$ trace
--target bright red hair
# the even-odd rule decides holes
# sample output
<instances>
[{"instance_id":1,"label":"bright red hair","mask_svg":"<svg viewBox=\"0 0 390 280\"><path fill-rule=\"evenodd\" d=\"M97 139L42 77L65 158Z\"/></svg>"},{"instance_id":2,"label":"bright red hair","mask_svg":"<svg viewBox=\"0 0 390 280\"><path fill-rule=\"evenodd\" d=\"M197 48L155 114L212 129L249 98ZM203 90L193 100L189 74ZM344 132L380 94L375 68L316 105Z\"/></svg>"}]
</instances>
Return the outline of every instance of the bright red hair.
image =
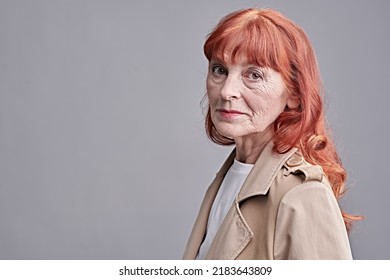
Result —
<instances>
[{"instance_id":1,"label":"bright red hair","mask_svg":"<svg viewBox=\"0 0 390 280\"><path fill-rule=\"evenodd\" d=\"M273 69L281 74L286 85L288 94L299 101L299 106L295 108L286 108L274 122L274 148L276 152L283 153L294 147L298 147L304 157L309 163L321 165L332 187L335 196L338 200L344 192L344 187L346 179L346 172L338 155L325 121L323 105L323 90L319 70L314 52L308 37L300 27L276 11L268 9L247 9L234 12L223 18L208 36L204 46L204 53L208 60L217 59L224 61L228 59L233 63L241 56L247 58L248 62ZM210 112L210 107L208 107L205 123L208 137L214 142L221 145L233 145L234 141L218 133L211 119ZM347 214L343 212L343 217L348 231L354 220L358 220L362 217Z\"/></svg>"}]
</instances>

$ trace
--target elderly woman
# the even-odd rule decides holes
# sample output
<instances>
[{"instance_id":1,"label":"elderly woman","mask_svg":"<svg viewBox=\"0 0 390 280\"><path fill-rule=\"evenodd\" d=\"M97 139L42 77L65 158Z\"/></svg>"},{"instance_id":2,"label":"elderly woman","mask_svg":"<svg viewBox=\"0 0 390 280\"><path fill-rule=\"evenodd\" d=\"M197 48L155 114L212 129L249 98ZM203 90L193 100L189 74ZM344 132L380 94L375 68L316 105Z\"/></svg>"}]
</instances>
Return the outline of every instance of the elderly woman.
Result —
<instances>
[{"instance_id":1,"label":"elderly woman","mask_svg":"<svg viewBox=\"0 0 390 280\"><path fill-rule=\"evenodd\" d=\"M248 9L234 12L223 18L209 35L204 45L204 52L209 62L207 81L208 110L205 123L208 136L214 142L221 145L235 145L235 148L225 162L207 191L184 254L184 259L352 259L347 231L352 221L359 218L341 212L337 200L343 192L346 175L325 124L320 75L312 47L306 35L302 29L278 12L271 10Z\"/></svg>"}]
</instances>

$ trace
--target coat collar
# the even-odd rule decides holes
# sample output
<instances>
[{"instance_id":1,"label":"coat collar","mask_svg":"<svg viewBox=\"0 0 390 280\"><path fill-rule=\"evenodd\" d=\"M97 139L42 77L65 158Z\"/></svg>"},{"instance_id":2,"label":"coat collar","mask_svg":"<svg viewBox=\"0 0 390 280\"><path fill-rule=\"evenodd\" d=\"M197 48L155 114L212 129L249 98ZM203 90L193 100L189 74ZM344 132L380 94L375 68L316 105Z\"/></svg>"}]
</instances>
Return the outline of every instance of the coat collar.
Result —
<instances>
[{"instance_id":1,"label":"coat collar","mask_svg":"<svg viewBox=\"0 0 390 280\"><path fill-rule=\"evenodd\" d=\"M297 148L293 148L284 154L280 154L273 151L274 144L272 140L266 146L255 163L255 164L244 183L238 195L238 202L242 201L249 197L257 195L265 195L268 191L277 174L285 163L297 150Z\"/></svg>"},{"instance_id":2,"label":"coat collar","mask_svg":"<svg viewBox=\"0 0 390 280\"><path fill-rule=\"evenodd\" d=\"M273 141L270 141L265 147L259 157L256 161L253 167L243 185L238 195L238 203L252 196L259 195L265 195L268 191L278 172L289 158L297 151L297 148L293 148L287 152L282 154L277 153L272 150L274 146ZM229 156L221 168L217 175L218 176L224 177L233 163L236 155L236 149L234 149Z\"/></svg>"}]
</instances>

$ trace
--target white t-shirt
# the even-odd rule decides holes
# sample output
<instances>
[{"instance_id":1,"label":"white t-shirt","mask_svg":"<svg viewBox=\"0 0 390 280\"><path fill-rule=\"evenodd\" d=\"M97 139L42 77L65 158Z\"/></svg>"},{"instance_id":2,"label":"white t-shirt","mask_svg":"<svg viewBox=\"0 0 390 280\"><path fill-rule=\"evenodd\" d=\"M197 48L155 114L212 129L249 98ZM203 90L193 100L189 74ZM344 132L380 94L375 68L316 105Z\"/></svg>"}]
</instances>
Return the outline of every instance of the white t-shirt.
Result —
<instances>
[{"instance_id":1,"label":"white t-shirt","mask_svg":"<svg viewBox=\"0 0 390 280\"><path fill-rule=\"evenodd\" d=\"M254 165L250 164L241 163L235 159L234 162L228 171L222 183L214 201L211 209L208 221L206 237L202 244L198 253L197 259L204 259L216 234L226 215L232 205L244 182Z\"/></svg>"}]
</instances>

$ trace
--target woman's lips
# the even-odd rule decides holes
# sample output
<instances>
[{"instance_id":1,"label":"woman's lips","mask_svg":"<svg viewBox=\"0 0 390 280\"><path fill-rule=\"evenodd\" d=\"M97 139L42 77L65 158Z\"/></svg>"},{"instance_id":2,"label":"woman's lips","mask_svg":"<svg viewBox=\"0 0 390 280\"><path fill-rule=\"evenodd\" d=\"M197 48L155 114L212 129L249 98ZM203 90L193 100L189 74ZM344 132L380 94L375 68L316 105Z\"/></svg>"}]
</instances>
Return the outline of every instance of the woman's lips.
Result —
<instances>
[{"instance_id":1,"label":"woman's lips","mask_svg":"<svg viewBox=\"0 0 390 280\"><path fill-rule=\"evenodd\" d=\"M240 116L244 114L244 113L239 111L233 110L217 109L219 110L217 110L222 117L227 118L232 118Z\"/></svg>"}]
</instances>

